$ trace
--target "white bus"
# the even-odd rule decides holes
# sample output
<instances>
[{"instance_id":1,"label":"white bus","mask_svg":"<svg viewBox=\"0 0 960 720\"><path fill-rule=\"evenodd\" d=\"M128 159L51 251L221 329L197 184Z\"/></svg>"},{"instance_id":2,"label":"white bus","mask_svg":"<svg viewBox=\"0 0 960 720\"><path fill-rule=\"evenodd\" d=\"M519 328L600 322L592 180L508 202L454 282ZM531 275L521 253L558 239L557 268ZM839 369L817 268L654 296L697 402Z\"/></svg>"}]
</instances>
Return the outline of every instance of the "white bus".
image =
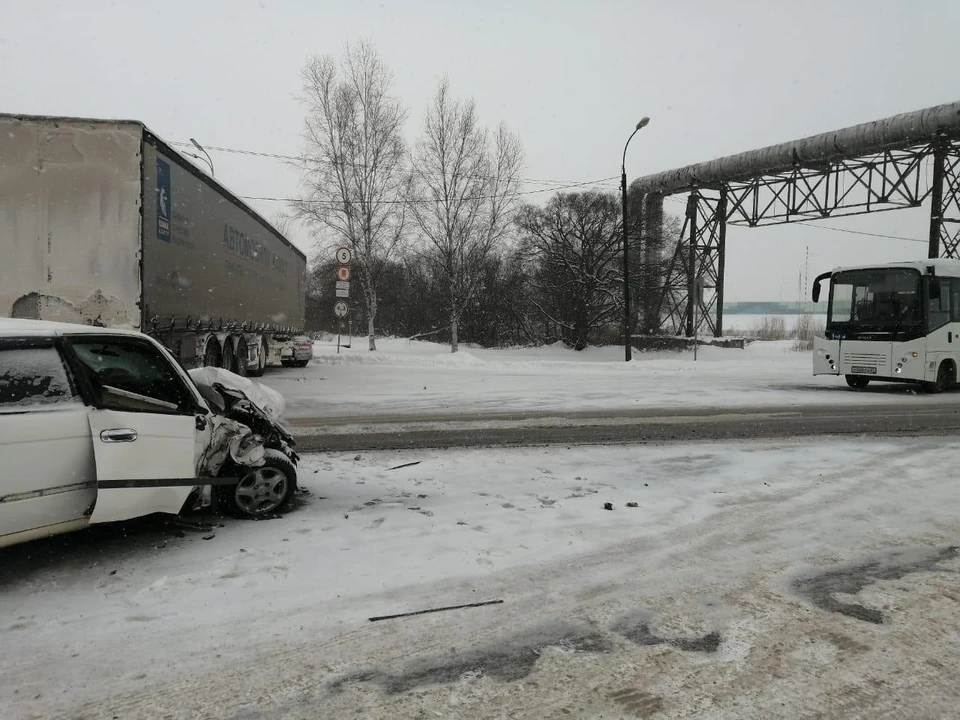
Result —
<instances>
[{"instance_id":1,"label":"white bus","mask_svg":"<svg viewBox=\"0 0 960 720\"><path fill-rule=\"evenodd\" d=\"M812 301L819 302L822 281L830 280L825 337L814 339L813 374L843 375L851 388L862 389L872 381L919 383L930 392L938 392L956 383L960 352L960 261L934 259L922 261L836 269L815 278Z\"/></svg>"}]
</instances>

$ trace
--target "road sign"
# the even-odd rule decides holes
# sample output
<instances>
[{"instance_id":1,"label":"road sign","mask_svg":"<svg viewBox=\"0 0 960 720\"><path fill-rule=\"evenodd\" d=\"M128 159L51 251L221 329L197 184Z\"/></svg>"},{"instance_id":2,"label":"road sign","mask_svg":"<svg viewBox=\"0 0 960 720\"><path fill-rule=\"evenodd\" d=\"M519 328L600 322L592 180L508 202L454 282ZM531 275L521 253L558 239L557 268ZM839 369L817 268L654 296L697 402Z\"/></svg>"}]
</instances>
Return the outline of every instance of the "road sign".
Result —
<instances>
[{"instance_id":1,"label":"road sign","mask_svg":"<svg viewBox=\"0 0 960 720\"><path fill-rule=\"evenodd\" d=\"M339 247L336 252L336 258L338 262L342 265L347 265L351 262L352 258L352 253L350 249L346 247Z\"/></svg>"},{"instance_id":2,"label":"road sign","mask_svg":"<svg viewBox=\"0 0 960 720\"><path fill-rule=\"evenodd\" d=\"M347 316L349 309L347 303L343 301L337 301L334 306L334 313L337 318L342 318Z\"/></svg>"},{"instance_id":3,"label":"road sign","mask_svg":"<svg viewBox=\"0 0 960 720\"><path fill-rule=\"evenodd\" d=\"M339 281L339 279L336 283L336 289L341 290L345 290L349 291L350 287L350 283L347 281Z\"/></svg>"},{"instance_id":4,"label":"road sign","mask_svg":"<svg viewBox=\"0 0 960 720\"><path fill-rule=\"evenodd\" d=\"M349 290L337 288L335 291L335 296L338 298L349 298Z\"/></svg>"},{"instance_id":5,"label":"road sign","mask_svg":"<svg viewBox=\"0 0 960 720\"><path fill-rule=\"evenodd\" d=\"M350 270L349 266L343 265L338 268L337 275L338 280L343 281L348 281L350 278Z\"/></svg>"}]
</instances>

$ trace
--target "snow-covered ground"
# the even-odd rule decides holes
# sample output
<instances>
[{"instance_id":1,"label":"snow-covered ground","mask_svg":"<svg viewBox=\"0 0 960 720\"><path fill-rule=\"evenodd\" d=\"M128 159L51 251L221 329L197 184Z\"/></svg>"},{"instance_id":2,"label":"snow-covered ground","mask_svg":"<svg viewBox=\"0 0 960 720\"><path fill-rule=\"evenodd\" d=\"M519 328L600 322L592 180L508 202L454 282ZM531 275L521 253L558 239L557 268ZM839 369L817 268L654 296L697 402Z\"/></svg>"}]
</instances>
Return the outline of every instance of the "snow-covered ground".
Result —
<instances>
[{"instance_id":1,"label":"snow-covered ground","mask_svg":"<svg viewBox=\"0 0 960 720\"><path fill-rule=\"evenodd\" d=\"M913 438L766 444L633 446L397 452L306 456L301 467L304 505L282 518L258 522L230 521L209 536L142 523L97 530L0 551L0 714L4 718L318 718L657 717L948 717L960 699L955 673L960 651L960 565L952 550L960 523L960 485L953 481L960 441ZM489 600L503 604L373 623L369 617Z\"/></svg>"},{"instance_id":2,"label":"snow-covered ground","mask_svg":"<svg viewBox=\"0 0 960 720\"><path fill-rule=\"evenodd\" d=\"M335 343L315 342L313 361L305 368L271 368L261 381L285 395L288 418L303 418L445 413L480 414L493 412L615 410L639 408L782 406L820 403L923 402L910 386L877 383L863 393L850 392L842 378L812 375L812 353L792 351L792 341L753 343L744 349L702 348L695 363L691 352L635 353L632 363L624 363L622 347L591 347L579 353L559 345L536 348L487 349L468 347L453 355L444 344L400 339L378 339L378 352L366 351L366 338L354 338L352 347L337 354ZM960 392L938 396L938 401L960 398Z\"/></svg>"}]
</instances>

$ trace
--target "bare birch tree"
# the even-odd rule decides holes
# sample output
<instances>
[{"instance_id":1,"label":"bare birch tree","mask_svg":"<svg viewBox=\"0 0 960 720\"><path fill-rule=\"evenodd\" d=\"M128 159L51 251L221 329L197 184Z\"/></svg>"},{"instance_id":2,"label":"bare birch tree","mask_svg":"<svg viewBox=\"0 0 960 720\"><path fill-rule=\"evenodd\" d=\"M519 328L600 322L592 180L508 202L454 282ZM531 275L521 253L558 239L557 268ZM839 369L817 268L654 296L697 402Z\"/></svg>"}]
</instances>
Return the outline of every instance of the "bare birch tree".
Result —
<instances>
[{"instance_id":1,"label":"bare birch tree","mask_svg":"<svg viewBox=\"0 0 960 720\"><path fill-rule=\"evenodd\" d=\"M480 126L473 100L463 101L452 98L448 82L445 78L440 84L425 118L423 133L416 145L413 160L413 201L410 205L412 215L425 241L424 259L432 264L442 282L450 322L451 352L458 351L458 324L465 308L483 280L485 263L497 250L509 231L515 209L522 155L520 141L501 124L491 141L487 129Z\"/></svg>"},{"instance_id":2,"label":"bare birch tree","mask_svg":"<svg viewBox=\"0 0 960 720\"><path fill-rule=\"evenodd\" d=\"M365 303L370 351L375 350L375 326L378 285L385 266L398 249L404 234L405 209L404 194L409 176L407 165L408 155L402 132L406 113L399 100L391 95L392 75L374 49L366 43L347 48L339 62L331 56L313 57L303 70L303 89L307 112L305 122L302 184L305 191L303 197L294 203L295 217L320 230L335 243L348 245L353 253L352 268L358 277Z\"/></svg>"}]
</instances>

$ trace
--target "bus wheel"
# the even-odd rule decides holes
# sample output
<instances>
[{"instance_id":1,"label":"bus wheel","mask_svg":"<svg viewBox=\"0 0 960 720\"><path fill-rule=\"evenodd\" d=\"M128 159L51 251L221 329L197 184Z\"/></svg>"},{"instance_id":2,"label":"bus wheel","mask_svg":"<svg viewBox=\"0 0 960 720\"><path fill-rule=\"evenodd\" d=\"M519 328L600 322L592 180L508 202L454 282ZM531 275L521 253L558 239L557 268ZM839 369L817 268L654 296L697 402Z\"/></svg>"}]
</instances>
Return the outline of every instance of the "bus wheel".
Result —
<instances>
[{"instance_id":1,"label":"bus wheel","mask_svg":"<svg viewBox=\"0 0 960 720\"><path fill-rule=\"evenodd\" d=\"M926 391L935 394L941 392L955 383L956 379L956 370L951 362L945 361L940 364L938 368L937 377L936 381L923 384Z\"/></svg>"},{"instance_id":2,"label":"bus wheel","mask_svg":"<svg viewBox=\"0 0 960 720\"><path fill-rule=\"evenodd\" d=\"M849 387L858 390L866 388L870 382L869 378L853 375L846 375L845 379Z\"/></svg>"}]
</instances>

